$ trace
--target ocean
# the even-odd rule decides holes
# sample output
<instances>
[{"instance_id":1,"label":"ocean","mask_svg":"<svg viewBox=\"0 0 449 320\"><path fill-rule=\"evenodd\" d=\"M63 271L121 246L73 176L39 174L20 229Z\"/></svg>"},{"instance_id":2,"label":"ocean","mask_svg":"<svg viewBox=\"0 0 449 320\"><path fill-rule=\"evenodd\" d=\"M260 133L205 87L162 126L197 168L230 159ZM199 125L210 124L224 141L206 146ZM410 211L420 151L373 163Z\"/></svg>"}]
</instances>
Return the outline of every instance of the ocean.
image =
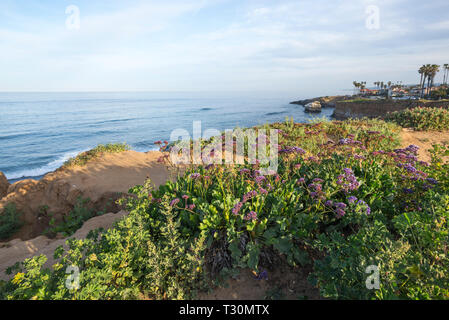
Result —
<instances>
[{"instance_id":1,"label":"ocean","mask_svg":"<svg viewBox=\"0 0 449 320\"><path fill-rule=\"evenodd\" d=\"M203 93L188 93L120 92L115 93L0 93L0 169L11 182L29 178L39 179L47 173L56 170L68 159L99 144L126 142L134 150L144 152L157 149L153 143L158 140L169 140L171 132L179 127L192 133L192 122L200 119L203 132L207 129L217 129L221 131L237 127L245 127L283 120L287 117L293 117L296 122L305 122L318 116L305 113L303 107L296 105L290 105L288 97L264 98L257 95L239 94L230 95ZM333 109L324 109L318 117L330 118Z\"/></svg>"}]
</instances>

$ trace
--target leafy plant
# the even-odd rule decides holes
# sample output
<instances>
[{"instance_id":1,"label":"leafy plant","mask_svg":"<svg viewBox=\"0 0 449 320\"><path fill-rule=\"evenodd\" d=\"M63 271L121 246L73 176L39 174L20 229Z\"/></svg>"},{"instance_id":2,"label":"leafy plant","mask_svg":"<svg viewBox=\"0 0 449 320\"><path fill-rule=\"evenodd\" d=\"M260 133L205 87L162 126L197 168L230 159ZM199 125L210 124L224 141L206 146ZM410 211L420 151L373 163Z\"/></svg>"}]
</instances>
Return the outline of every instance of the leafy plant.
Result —
<instances>
[{"instance_id":1,"label":"leafy plant","mask_svg":"<svg viewBox=\"0 0 449 320\"><path fill-rule=\"evenodd\" d=\"M443 131L449 129L449 110L443 108L419 107L418 108L408 109L391 113L388 114L386 118L387 121L395 122L403 127L412 128L419 131L426 130L430 130Z\"/></svg>"},{"instance_id":2,"label":"leafy plant","mask_svg":"<svg viewBox=\"0 0 449 320\"><path fill-rule=\"evenodd\" d=\"M18 230L19 230L23 223L20 219L20 214L21 213L17 212L15 204L12 203L8 204L0 215L0 240L3 240L7 239L11 236Z\"/></svg>"},{"instance_id":3,"label":"leafy plant","mask_svg":"<svg viewBox=\"0 0 449 320\"><path fill-rule=\"evenodd\" d=\"M70 211L68 215L64 216L61 223L57 224L53 218L50 222L50 227L45 232L45 234L50 235L54 235L61 232L64 237L68 237L74 234L77 230L81 228L84 222L96 216L100 216L106 213L104 211L96 212L95 210L88 208L87 204L90 202L90 199L83 199L79 197L72 211Z\"/></svg>"}]
</instances>

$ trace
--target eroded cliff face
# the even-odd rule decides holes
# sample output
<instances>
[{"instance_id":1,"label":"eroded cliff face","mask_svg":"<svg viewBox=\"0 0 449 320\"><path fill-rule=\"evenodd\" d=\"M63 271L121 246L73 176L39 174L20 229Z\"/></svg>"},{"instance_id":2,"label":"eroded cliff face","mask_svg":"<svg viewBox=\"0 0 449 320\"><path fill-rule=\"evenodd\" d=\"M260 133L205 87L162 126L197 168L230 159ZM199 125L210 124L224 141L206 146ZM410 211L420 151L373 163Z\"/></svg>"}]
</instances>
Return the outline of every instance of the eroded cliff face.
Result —
<instances>
[{"instance_id":1,"label":"eroded cliff face","mask_svg":"<svg viewBox=\"0 0 449 320\"><path fill-rule=\"evenodd\" d=\"M10 185L7 179L3 173L1 171L0 173L0 199L1 199L6 196L8 192L7 192Z\"/></svg>"},{"instance_id":2,"label":"eroded cliff face","mask_svg":"<svg viewBox=\"0 0 449 320\"><path fill-rule=\"evenodd\" d=\"M372 118L378 117L383 118L389 112L400 111L409 108L414 108L419 106L424 107L442 107L449 108L449 101L426 101L426 102L414 100L374 100L372 101L337 101L333 117L338 120L342 120L350 118L361 118L365 117Z\"/></svg>"},{"instance_id":3,"label":"eroded cliff face","mask_svg":"<svg viewBox=\"0 0 449 320\"><path fill-rule=\"evenodd\" d=\"M40 235L47 229L52 218L58 222L74 208L79 198L90 199L88 207L97 211L116 212L121 211L115 201L128 192L130 188L144 183L148 177L153 181L155 186L165 183L169 178L168 170L165 166L157 161L162 154L158 152L143 153L132 151L128 151L120 153L104 155L100 158L92 160L84 166L58 170L48 174L39 181L30 179L18 182L8 186L7 195L0 199L0 214L9 203L14 203L18 212L20 212L24 225L11 239L19 238L23 240L28 240Z\"/></svg>"}]
</instances>

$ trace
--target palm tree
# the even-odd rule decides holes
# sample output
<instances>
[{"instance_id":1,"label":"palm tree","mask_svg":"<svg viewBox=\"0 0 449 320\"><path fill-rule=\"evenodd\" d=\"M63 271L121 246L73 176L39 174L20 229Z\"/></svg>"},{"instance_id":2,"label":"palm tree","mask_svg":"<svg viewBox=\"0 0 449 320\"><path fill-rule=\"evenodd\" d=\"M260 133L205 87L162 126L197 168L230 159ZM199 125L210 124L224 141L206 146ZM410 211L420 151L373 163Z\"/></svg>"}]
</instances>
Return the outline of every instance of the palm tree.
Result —
<instances>
[{"instance_id":1,"label":"palm tree","mask_svg":"<svg viewBox=\"0 0 449 320\"><path fill-rule=\"evenodd\" d=\"M444 64L443 67L443 73L444 71L443 78L443 84L447 84L449 67L449 64Z\"/></svg>"},{"instance_id":2,"label":"palm tree","mask_svg":"<svg viewBox=\"0 0 449 320\"><path fill-rule=\"evenodd\" d=\"M419 86L421 90L421 97L423 96L424 84L426 75L426 68L424 64L422 67L420 67L418 71L421 77L420 80Z\"/></svg>"},{"instance_id":3,"label":"palm tree","mask_svg":"<svg viewBox=\"0 0 449 320\"><path fill-rule=\"evenodd\" d=\"M361 91L362 89L363 91L366 87L366 81L362 81L360 84Z\"/></svg>"},{"instance_id":4,"label":"palm tree","mask_svg":"<svg viewBox=\"0 0 449 320\"><path fill-rule=\"evenodd\" d=\"M431 65L429 73L430 83L429 91L428 95L430 96L434 82L434 79L436 75L440 70L439 71L440 66L435 64Z\"/></svg>"},{"instance_id":5,"label":"palm tree","mask_svg":"<svg viewBox=\"0 0 449 320\"><path fill-rule=\"evenodd\" d=\"M354 95L356 92L357 87L358 89L358 85L357 81L353 81L353 86L355 87L354 90Z\"/></svg>"},{"instance_id":6,"label":"palm tree","mask_svg":"<svg viewBox=\"0 0 449 320\"><path fill-rule=\"evenodd\" d=\"M427 95L429 90L431 80L432 66L431 64L425 64L427 65L423 65L424 71L424 77L422 91L422 98L424 95L424 89L426 89L425 91L425 95ZM427 82L427 86L425 86L426 80Z\"/></svg>"}]
</instances>

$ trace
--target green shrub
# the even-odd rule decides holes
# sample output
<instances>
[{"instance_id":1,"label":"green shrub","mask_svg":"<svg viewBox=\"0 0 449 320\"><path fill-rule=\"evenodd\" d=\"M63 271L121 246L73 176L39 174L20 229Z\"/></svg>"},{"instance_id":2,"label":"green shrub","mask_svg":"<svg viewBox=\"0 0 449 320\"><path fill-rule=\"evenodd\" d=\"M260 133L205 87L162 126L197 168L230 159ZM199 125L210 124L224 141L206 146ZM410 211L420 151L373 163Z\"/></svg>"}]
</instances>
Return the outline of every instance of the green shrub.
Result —
<instances>
[{"instance_id":1,"label":"green shrub","mask_svg":"<svg viewBox=\"0 0 449 320\"><path fill-rule=\"evenodd\" d=\"M442 108L418 107L419 108L408 109L391 113L388 114L386 118L387 121L395 122L403 127L412 128L419 131L426 130L431 130L442 131L449 130L449 110Z\"/></svg>"},{"instance_id":2,"label":"green shrub","mask_svg":"<svg viewBox=\"0 0 449 320\"><path fill-rule=\"evenodd\" d=\"M50 222L50 227L44 233L51 236L58 233L62 233L64 237L68 237L72 235L79 229L83 226L84 222L96 216L100 216L106 213L104 211L96 212L95 210L88 208L87 204L90 202L90 199L86 199L78 198L76 203L72 211L70 211L68 215L64 216L62 222L58 224L52 219Z\"/></svg>"},{"instance_id":3,"label":"green shrub","mask_svg":"<svg viewBox=\"0 0 449 320\"><path fill-rule=\"evenodd\" d=\"M131 148L126 144L116 143L118 144L113 144L99 145L93 149L87 151L80 154L75 157L68 160L64 163L63 167L69 167L77 165L78 166L82 166L92 159L96 158L106 153L117 153L129 150Z\"/></svg>"},{"instance_id":4,"label":"green shrub","mask_svg":"<svg viewBox=\"0 0 449 320\"><path fill-rule=\"evenodd\" d=\"M20 213L16 211L16 207L12 202L6 206L4 210L0 215L0 240L4 240L7 239L15 233L24 223L20 220Z\"/></svg>"}]
</instances>

